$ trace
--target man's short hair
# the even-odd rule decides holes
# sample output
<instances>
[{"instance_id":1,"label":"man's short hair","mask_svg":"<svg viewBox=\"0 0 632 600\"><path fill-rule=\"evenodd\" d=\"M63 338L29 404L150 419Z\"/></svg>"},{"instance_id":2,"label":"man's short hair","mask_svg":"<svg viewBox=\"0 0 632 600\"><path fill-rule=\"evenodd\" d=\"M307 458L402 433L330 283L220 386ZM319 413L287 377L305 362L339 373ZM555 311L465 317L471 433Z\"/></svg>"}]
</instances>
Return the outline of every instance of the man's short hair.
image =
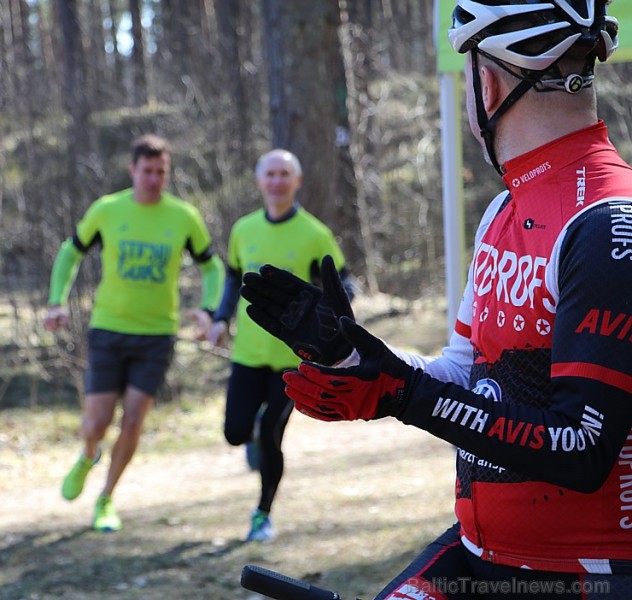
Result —
<instances>
[{"instance_id":1,"label":"man's short hair","mask_svg":"<svg viewBox=\"0 0 632 600\"><path fill-rule=\"evenodd\" d=\"M132 162L135 164L141 156L150 158L160 156L163 154L171 155L172 152L170 144L164 139L154 134L145 134L135 139L132 145Z\"/></svg>"},{"instance_id":2,"label":"man's short hair","mask_svg":"<svg viewBox=\"0 0 632 600\"><path fill-rule=\"evenodd\" d=\"M302 168L299 160L294 154L284 149L276 148L260 156L256 164L255 173L257 177L260 177L263 163L268 157L279 157L287 161L291 164L296 175L302 175Z\"/></svg>"}]
</instances>

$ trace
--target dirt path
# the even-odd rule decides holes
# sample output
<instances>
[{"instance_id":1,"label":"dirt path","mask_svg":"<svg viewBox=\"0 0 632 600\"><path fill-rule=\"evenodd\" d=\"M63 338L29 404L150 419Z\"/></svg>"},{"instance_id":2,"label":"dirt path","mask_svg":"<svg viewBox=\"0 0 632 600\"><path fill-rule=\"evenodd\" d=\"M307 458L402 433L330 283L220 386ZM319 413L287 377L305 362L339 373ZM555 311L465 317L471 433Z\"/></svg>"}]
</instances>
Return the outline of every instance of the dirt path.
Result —
<instances>
[{"instance_id":1,"label":"dirt path","mask_svg":"<svg viewBox=\"0 0 632 600\"><path fill-rule=\"evenodd\" d=\"M100 534L90 530L93 503L105 478L105 464L99 464L89 478L83 495L70 504L60 497L60 482L79 451L76 436L79 414L3 412L0 433L0 600L169 600L173 599L254 600L260 597L240 588L239 577L244 564L257 564L339 592L344 600L372 598L426 544L453 522L454 449L446 443L391 419L367 423L321 423L294 412L285 439L286 471L272 515L279 537L272 544L242 544L251 512L258 498L258 476L247 469L242 448L230 448L221 436L223 390L203 405L180 398L176 411L161 407L150 414L141 447L116 490L115 501L125 529L116 534ZM428 309L404 307L385 297L353 303L370 330L398 346L411 348L424 339L424 353L439 347L446 331L435 304Z\"/></svg>"},{"instance_id":2,"label":"dirt path","mask_svg":"<svg viewBox=\"0 0 632 600\"><path fill-rule=\"evenodd\" d=\"M98 534L88 529L93 503L105 476L102 464L90 476L83 495L72 504L61 500L58 486L76 450L67 445L25 457L0 452L0 599L177 598L247 599L257 597L239 588L239 575L244 564L255 563L338 590L344 598L368 597L400 569L424 541L439 533L452 519L453 449L424 433L390 419L369 423L324 424L294 413L286 438L287 468L273 517L280 537L272 544L240 544L247 529L248 515L257 499L257 477L245 467L243 450L221 444L177 453L155 453L149 442L137 456L117 490L116 499L125 527L119 534Z\"/></svg>"}]
</instances>

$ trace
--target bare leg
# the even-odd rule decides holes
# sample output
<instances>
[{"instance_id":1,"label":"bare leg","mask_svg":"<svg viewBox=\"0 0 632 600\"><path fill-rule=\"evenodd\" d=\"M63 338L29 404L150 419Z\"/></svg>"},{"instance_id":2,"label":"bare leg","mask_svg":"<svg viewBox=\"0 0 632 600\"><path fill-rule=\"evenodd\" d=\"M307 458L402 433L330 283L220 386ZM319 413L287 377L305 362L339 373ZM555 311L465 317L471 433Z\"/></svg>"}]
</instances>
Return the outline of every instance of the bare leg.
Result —
<instances>
[{"instance_id":1,"label":"bare leg","mask_svg":"<svg viewBox=\"0 0 632 600\"><path fill-rule=\"evenodd\" d=\"M103 439L110 424L111 424L119 394L115 392L100 393L88 394L85 399L85 403L81 431L81 435L84 441L85 446L84 455L88 458L92 459L96 456L98 443Z\"/></svg>"},{"instance_id":2,"label":"bare leg","mask_svg":"<svg viewBox=\"0 0 632 600\"><path fill-rule=\"evenodd\" d=\"M111 495L124 470L132 458L137 448L141 435L145 418L154 401L154 397L132 386L127 387L123 401L123 413L119 437L113 447L111 457L111 461L104 489L101 495Z\"/></svg>"}]
</instances>

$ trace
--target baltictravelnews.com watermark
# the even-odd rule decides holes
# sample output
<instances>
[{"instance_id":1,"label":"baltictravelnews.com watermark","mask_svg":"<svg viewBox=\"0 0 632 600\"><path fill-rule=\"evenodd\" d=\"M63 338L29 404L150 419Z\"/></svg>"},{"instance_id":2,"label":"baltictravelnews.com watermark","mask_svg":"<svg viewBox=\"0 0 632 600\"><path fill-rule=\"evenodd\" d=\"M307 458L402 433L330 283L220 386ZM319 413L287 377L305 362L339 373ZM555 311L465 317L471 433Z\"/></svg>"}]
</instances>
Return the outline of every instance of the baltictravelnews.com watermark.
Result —
<instances>
[{"instance_id":1,"label":"baltictravelnews.com watermark","mask_svg":"<svg viewBox=\"0 0 632 600\"><path fill-rule=\"evenodd\" d=\"M546 594L553 595L575 594L579 595L595 593L600 594L606 594L610 592L610 582L606 579L599 580L569 581L550 579L552 580L527 580L514 578L502 580L488 580L460 577L456 578L410 579L397 590L401 597L416 600L432 600L434 594L462 594L481 595L485 594L535 596Z\"/></svg>"}]
</instances>

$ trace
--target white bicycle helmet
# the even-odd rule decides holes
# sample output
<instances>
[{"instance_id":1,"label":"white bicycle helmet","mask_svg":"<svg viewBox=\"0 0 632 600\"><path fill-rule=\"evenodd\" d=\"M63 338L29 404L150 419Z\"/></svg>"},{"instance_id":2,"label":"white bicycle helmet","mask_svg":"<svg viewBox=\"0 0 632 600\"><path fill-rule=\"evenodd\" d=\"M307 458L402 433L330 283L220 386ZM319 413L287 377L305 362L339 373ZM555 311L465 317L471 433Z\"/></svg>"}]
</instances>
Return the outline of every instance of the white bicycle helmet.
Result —
<instances>
[{"instance_id":1,"label":"white bicycle helmet","mask_svg":"<svg viewBox=\"0 0 632 600\"><path fill-rule=\"evenodd\" d=\"M457 52L464 53L475 48L496 59L529 71L545 72L574 46L584 48L587 56L594 55L602 61L608 60L618 46L617 31L619 26L615 18L606 16L606 7L610 0L552 0L547 2L535 0L457 0L452 19L452 25L448 33L450 42Z\"/></svg>"},{"instance_id":2,"label":"white bicycle helmet","mask_svg":"<svg viewBox=\"0 0 632 600\"><path fill-rule=\"evenodd\" d=\"M592 85L595 60L606 61L618 47L618 21L605 13L610 0L457 0L448 34L450 42L458 53L472 52L472 71L478 124L490 161L501 175L505 170L497 161L494 144L495 131L499 119L530 89L543 92L560 90L575 94ZM487 57L520 81L492 116L487 115L482 102L480 78L477 65L479 54ZM558 62L567 54L584 63L580 73L562 73ZM519 71L512 70L509 65L517 67Z\"/></svg>"}]
</instances>

